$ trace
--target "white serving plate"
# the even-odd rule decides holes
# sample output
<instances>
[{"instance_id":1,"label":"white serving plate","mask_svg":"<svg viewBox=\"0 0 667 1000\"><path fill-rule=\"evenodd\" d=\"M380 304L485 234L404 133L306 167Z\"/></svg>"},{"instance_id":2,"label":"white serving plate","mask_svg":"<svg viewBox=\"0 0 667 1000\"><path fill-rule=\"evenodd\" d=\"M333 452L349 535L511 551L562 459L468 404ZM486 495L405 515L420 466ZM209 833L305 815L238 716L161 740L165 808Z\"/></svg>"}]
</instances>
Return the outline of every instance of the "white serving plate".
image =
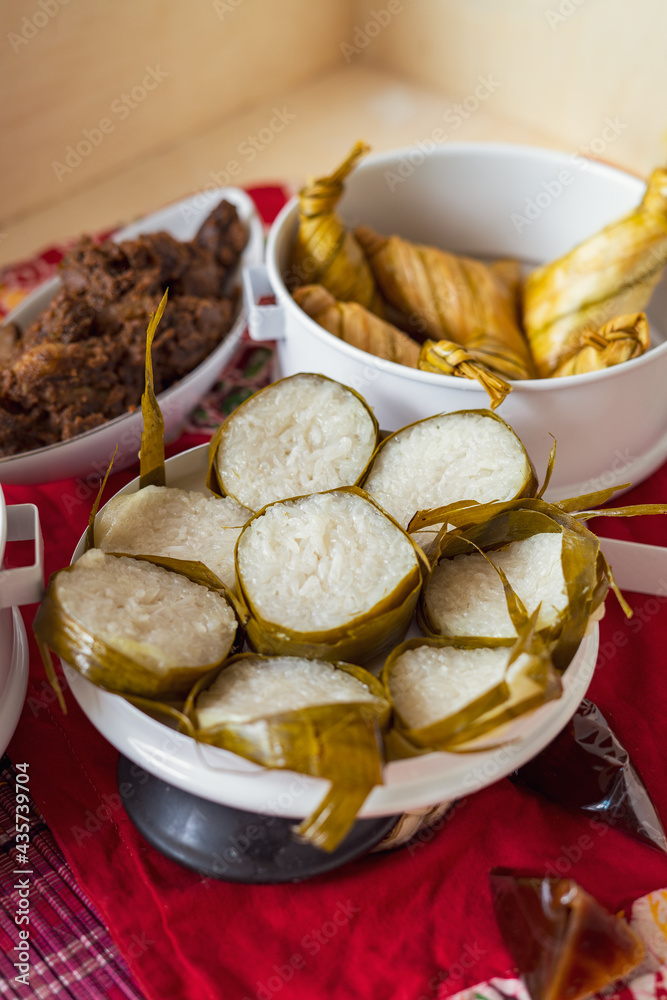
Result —
<instances>
[{"instance_id":1,"label":"white serving plate","mask_svg":"<svg viewBox=\"0 0 667 1000\"><path fill-rule=\"evenodd\" d=\"M483 258L515 257L529 269L559 256L637 206L646 187L640 179L612 166L552 150L493 143L446 143L427 152L415 147L365 157L349 177L338 209L348 225L368 224L383 234L397 233L408 239ZM554 436L559 450L547 497L550 501L578 495L618 483L639 483L667 459L667 277L662 277L648 308L653 346L645 355L608 370L561 378L518 381L497 411L517 432L542 476ZM285 206L271 227L266 247L266 264L244 270L244 291L252 338L277 340L277 358L281 376L303 371L321 372L358 390L373 408L380 425L390 431L440 412L489 406L486 391L475 381L420 371L379 359L336 338L310 319L292 300L285 277L290 275L290 251L297 226L298 204L296 197ZM526 201L535 201L541 209L524 222ZM276 296L276 305L259 305L259 298L270 293ZM558 180L565 172L570 180L564 185Z\"/></svg>"},{"instance_id":2,"label":"white serving plate","mask_svg":"<svg viewBox=\"0 0 667 1000\"><path fill-rule=\"evenodd\" d=\"M79 705L99 732L126 757L166 782L214 802L264 814L303 817L317 806L329 785L326 781L286 771L265 769L227 751L197 743L147 715L118 696L102 691L65 664L67 681ZM471 754L434 753L418 758L390 763L385 769L385 783L373 790L358 815L363 818L390 815L456 798L489 785L531 759L557 735L573 715L592 678L598 651L598 629L597 622L583 641L577 654L564 676L564 692L558 701L551 702L511 724L512 743L500 748ZM166 461L167 485L206 493L207 446L199 446ZM137 491L139 479L134 480L119 491L120 495ZM75 550L72 562L84 551L85 535Z\"/></svg>"},{"instance_id":3,"label":"white serving plate","mask_svg":"<svg viewBox=\"0 0 667 1000\"><path fill-rule=\"evenodd\" d=\"M0 458L0 484L29 484L76 476L91 477L96 481L103 475L117 446L114 468L117 472L137 461L142 427L141 411L124 414L71 439L15 456ZM151 214L115 233L114 240L134 239L140 234L165 231L180 240L191 240L204 220L219 202L226 199L236 206L239 216L249 229L249 240L241 258L241 266L257 264L262 261L264 244L263 226L253 202L245 192L235 188L221 188L207 194L192 196ZM223 367L235 351L245 328L245 310L239 306L239 312L231 330L217 348L188 375L158 396L165 423L165 438L169 440L178 434L189 413L215 382ZM60 279L56 277L46 282L29 295L3 322L15 322L23 329L27 328L50 301L60 286Z\"/></svg>"}]
</instances>

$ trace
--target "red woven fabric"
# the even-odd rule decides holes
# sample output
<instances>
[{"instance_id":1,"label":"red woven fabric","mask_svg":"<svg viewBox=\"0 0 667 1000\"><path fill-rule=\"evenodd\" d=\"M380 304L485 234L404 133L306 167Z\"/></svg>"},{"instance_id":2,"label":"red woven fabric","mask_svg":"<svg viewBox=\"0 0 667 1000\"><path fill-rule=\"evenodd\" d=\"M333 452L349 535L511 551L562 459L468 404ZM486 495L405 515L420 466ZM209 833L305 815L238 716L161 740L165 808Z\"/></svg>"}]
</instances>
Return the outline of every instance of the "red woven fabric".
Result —
<instances>
[{"instance_id":1,"label":"red woven fabric","mask_svg":"<svg viewBox=\"0 0 667 1000\"><path fill-rule=\"evenodd\" d=\"M436 832L427 832L409 846L391 854L368 856L329 875L296 885L246 886L204 879L159 856L135 831L116 797L116 752L92 727L69 695L67 718L55 705L32 640L29 697L9 754L13 760L30 760L31 791L86 893L100 912L145 995L152 1000L272 1000L276 997L292 1000L433 1000L507 971L512 967L494 920L487 882L488 869L499 864L543 872L548 864L573 877L612 911L650 890L667 885L667 857L611 828L601 835L583 818L539 799L503 780L461 801ZM645 779L660 814L667 818L667 777L662 736L667 710L664 643L667 639L667 580L663 598L628 595L638 615L628 623L611 597L601 628L601 661L589 694L614 727ZM71 480L35 488L6 487L7 503L37 502L42 520L48 574L67 564L87 521L93 489ZM597 521L600 532L667 546L667 518L655 517L618 522ZM624 498L625 503L667 501L667 465ZM109 496L136 473L131 470L111 477ZM190 434L171 447L171 454L204 439ZM28 630L35 609L25 609ZM263 207L261 190L255 200Z\"/></svg>"}]
</instances>

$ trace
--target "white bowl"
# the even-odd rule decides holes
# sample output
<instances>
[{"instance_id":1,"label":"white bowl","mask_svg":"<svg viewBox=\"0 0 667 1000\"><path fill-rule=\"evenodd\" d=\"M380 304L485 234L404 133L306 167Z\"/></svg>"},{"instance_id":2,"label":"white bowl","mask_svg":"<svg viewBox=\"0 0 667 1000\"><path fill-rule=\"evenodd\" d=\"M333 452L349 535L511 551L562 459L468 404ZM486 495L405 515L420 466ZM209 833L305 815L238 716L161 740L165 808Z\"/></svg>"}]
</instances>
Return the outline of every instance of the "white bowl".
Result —
<instances>
[{"instance_id":1,"label":"white bowl","mask_svg":"<svg viewBox=\"0 0 667 1000\"><path fill-rule=\"evenodd\" d=\"M102 691L65 664L65 673L70 687L83 712L110 743L131 760L168 783L212 801L263 814L303 817L313 811L328 787L328 782L287 771L265 769L229 752L201 744L168 728L116 695ZM557 735L573 715L592 678L598 650L598 626L594 625L565 673L562 697L511 723L512 744L491 750L469 754L434 753L417 758L390 763L385 769L383 785L375 787L359 812L361 818L390 815L462 796L489 785L531 759ZM200 446L166 461L167 485L206 492L207 446ZM137 491L139 482L136 478L119 492L123 494ZM84 551L85 535L74 552L73 561Z\"/></svg>"},{"instance_id":2,"label":"white bowl","mask_svg":"<svg viewBox=\"0 0 667 1000\"><path fill-rule=\"evenodd\" d=\"M338 209L350 227L364 222L384 234L396 233L410 239L481 258L515 257L529 269L546 260L553 259L638 205L646 186L642 181L613 167L560 152L511 145L471 143L442 145L427 153L415 148L371 156L361 162L349 179ZM518 381L497 412L517 431L540 474L544 471L553 436L557 439L556 467L547 496L553 500L620 483L641 481L667 458L667 343L667 281L661 280L648 310L654 346L646 355L606 371L555 379ZM297 199L293 199L275 220L268 238L265 267L246 270L244 284L251 337L278 340L278 363L282 376L302 371L322 372L360 391L374 408L381 427L391 430L439 412L488 406L486 391L473 381L415 370L378 359L338 340L310 319L291 299L284 276L289 269L289 252L297 225ZM276 306L257 306L257 298L270 292L276 295ZM535 209L526 216L528 201ZM565 171L571 180L561 183Z\"/></svg>"},{"instance_id":3,"label":"white bowl","mask_svg":"<svg viewBox=\"0 0 667 1000\"><path fill-rule=\"evenodd\" d=\"M96 483L106 470L114 450L118 446L114 467L117 472L137 461L142 429L141 411L124 414L73 438L14 456L0 458L0 484L29 484L76 476L88 477ZM202 195L192 196L149 215L116 233L113 240L133 239L141 234L165 230L178 240L190 240L215 206L224 198L235 205L240 218L249 229L249 240L240 260L243 265L252 265L262 261L264 243L263 226L252 201L246 193L235 187L215 190L202 202ZM232 329L210 355L189 374L158 396L165 423L165 438L170 439L176 436L193 408L215 382L226 362L231 358L242 336L246 321L244 310L240 308ZM25 330L47 305L60 287L60 279L56 277L46 282L25 299L4 321L16 323Z\"/></svg>"}]
</instances>

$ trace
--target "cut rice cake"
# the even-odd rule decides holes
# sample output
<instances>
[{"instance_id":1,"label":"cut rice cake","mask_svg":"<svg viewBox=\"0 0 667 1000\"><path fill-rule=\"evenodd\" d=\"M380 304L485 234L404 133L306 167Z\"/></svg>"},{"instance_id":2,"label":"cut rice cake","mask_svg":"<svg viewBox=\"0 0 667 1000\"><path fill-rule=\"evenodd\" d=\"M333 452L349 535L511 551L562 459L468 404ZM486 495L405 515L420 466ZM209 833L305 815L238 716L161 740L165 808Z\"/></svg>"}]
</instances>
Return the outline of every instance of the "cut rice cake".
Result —
<instances>
[{"instance_id":1,"label":"cut rice cake","mask_svg":"<svg viewBox=\"0 0 667 1000\"><path fill-rule=\"evenodd\" d=\"M233 609L222 594L192 581L185 576L140 559L112 556L92 548L71 566L53 576L35 622L35 631L41 643L53 650L92 681L110 689L138 695L181 695L186 693L199 677L223 661L230 651L237 631L237 620Z\"/></svg>"},{"instance_id":2,"label":"cut rice cake","mask_svg":"<svg viewBox=\"0 0 667 1000\"><path fill-rule=\"evenodd\" d=\"M322 705L377 702L377 695L353 675L325 661L294 657L264 657L246 654L231 661L220 673L211 686L196 698L196 716L198 726L203 729L211 728L219 723L244 721Z\"/></svg>"},{"instance_id":3,"label":"cut rice cake","mask_svg":"<svg viewBox=\"0 0 667 1000\"><path fill-rule=\"evenodd\" d=\"M537 486L531 462L519 438L505 422L487 410L453 412L424 419L395 432L380 445L363 485L365 490L405 528L418 510L427 510L465 499L482 503L531 495ZM428 548L438 529L437 525L414 536L419 545Z\"/></svg>"},{"instance_id":4,"label":"cut rice cake","mask_svg":"<svg viewBox=\"0 0 667 1000\"><path fill-rule=\"evenodd\" d=\"M394 708L396 736L389 734L393 755L405 756L405 738L413 748L455 751L459 749L481 748L477 742L491 732L493 740L505 737L504 728L511 720L561 695L562 685L549 656L544 652L537 654L522 652L512 661L513 648L459 643L445 639L418 639L414 638L400 645L389 657L383 671L383 682Z\"/></svg>"},{"instance_id":5,"label":"cut rice cake","mask_svg":"<svg viewBox=\"0 0 667 1000\"><path fill-rule=\"evenodd\" d=\"M208 689L193 690L184 709L195 726L195 738L239 755L266 767L286 769L326 779L330 785L314 810L294 831L303 839L326 850L333 850L344 839L371 789L382 782L383 755L382 732L389 724L390 708L380 681L361 667L345 662L328 663L297 657L264 657L246 653L230 658Z\"/></svg>"},{"instance_id":6,"label":"cut rice cake","mask_svg":"<svg viewBox=\"0 0 667 1000\"><path fill-rule=\"evenodd\" d=\"M434 569L425 588L423 599L430 625L441 635L459 636L514 637L516 632L508 611L505 594L500 576L479 552L441 559ZM486 553L493 564L503 570L510 584L530 615L541 604L536 628L541 629L552 624L567 607L568 597L562 564L562 532L541 532Z\"/></svg>"},{"instance_id":7,"label":"cut rice cake","mask_svg":"<svg viewBox=\"0 0 667 1000\"><path fill-rule=\"evenodd\" d=\"M466 649L454 646L439 646L421 645L403 652L394 662L387 682L392 703L406 725L412 729L421 729L461 712L465 708L486 699L490 704L505 676L510 651L507 647Z\"/></svg>"},{"instance_id":8,"label":"cut rice cake","mask_svg":"<svg viewBox=\"0 0 667 1000\"><path fill-rule=\"evenodd\" d=\"M299 374L281 380L254 394L228 417L211 442L211 467L209 485L213 491L236 498L241 504L256 511L273 501L358 483L367 468L377 443L378 427L372 412L360 395L343 385L318 374Z\"/></svg>"},{"instance_id":9,"label":"cut rice cake","mask_svg":"<svg viewBox=\"0 0 667 1000\"><path fill-rule=\"evenodd\" d=\"M253 648L261 653L319 656L329 659L362 662L398 641L407 629L421 584L421 573L417 552L409 537L359 489L348 488L288 500L270 505L246 525L237 543L237 587L249 610L248 637Z\"/></svg>"},{"instance_id":10,"label":"cut rice cake","mask_svg":"<svg viewBox=\"0 0 667 1000\"><path fill-rule=\"evenodd\" d=\"M167 487L148 486L132 494L113 497L97 516L95 522L95 545L104 551L134 555L151 555L203 562L231 591L235 585L234 548L242 528L253 513L230 497L208 497L200 493Z\"/></svg>"}]
</instances>

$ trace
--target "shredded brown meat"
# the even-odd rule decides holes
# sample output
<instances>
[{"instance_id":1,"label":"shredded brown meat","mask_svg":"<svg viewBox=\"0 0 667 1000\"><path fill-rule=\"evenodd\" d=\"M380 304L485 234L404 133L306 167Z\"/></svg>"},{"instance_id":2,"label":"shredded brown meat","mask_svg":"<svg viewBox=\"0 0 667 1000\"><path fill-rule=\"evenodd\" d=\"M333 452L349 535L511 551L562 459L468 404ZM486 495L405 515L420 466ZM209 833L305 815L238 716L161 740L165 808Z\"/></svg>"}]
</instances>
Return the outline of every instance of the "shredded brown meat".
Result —
<instances>
[{"instance_id":1,"label":"shredded brown meat","mask_svg":"<svg viewBox=\"0 0 667 1000\"><path fill-rule=\"evenodd\" d=\"M0 456L12 455L65 440L139 406L144 384L145 342L148 321L168 286L170 298L153 343L154 382L158 393L189 373L209 355L232 326L236 296L227 289L227 281L248 239L234 206L224 201L208 216L192 242L179 242L163 231L121 243L96 243L84 235L61 262L62 286L48 307L25 332L10 323L0 329Z\"/></svg>"}]
</instances>

